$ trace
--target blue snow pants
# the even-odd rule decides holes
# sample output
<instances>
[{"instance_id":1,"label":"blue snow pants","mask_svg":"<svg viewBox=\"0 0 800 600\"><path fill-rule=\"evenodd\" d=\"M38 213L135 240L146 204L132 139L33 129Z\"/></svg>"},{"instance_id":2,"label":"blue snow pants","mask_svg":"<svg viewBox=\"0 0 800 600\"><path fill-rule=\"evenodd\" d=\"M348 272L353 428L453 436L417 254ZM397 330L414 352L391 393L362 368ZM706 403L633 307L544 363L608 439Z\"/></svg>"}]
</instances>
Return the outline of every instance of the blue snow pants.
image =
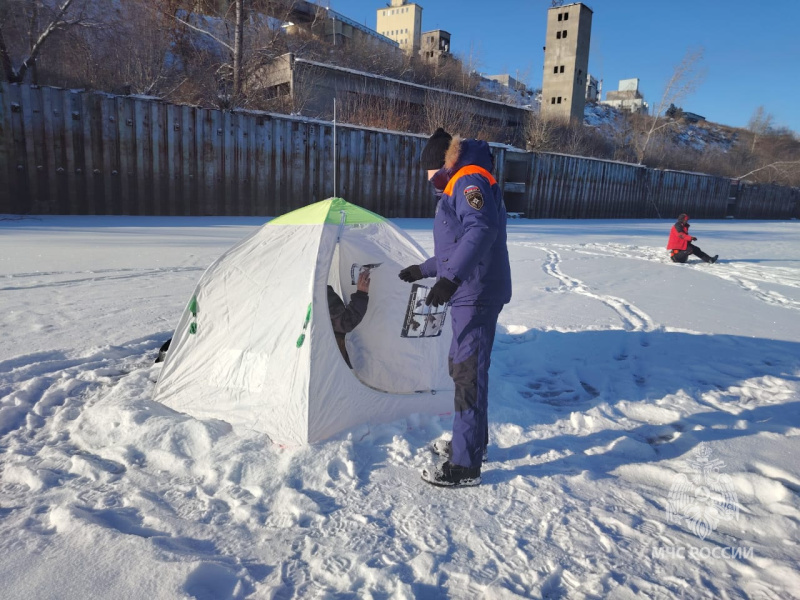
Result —
<instances>
[{"instance_id":1,"label":"blue snow pants","mask_svg":"<svg viewBox=\"0 0 800 600\"><path fill-rule=\"evenodd\" d=\"M481 466L483 452L488 443L488 373L497 320L503 305L491 306L454 306L451 310L451 321L453 334L449 355L449 371L455 385L454 414L451 462L459 466L473 468Z\"/></svg>"}]
</instances>

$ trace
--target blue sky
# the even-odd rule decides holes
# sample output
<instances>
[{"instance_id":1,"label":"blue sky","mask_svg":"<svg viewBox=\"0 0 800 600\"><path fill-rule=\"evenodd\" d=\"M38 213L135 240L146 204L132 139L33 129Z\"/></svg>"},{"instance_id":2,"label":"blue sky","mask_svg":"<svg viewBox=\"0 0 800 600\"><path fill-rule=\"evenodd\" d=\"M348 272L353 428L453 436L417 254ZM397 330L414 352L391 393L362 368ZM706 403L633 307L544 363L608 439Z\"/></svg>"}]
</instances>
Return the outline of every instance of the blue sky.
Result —
<instances>
[{"instance_id":1,"label":"blue sky","mask_svg":"<svg viewBox=\"0 0 800 600\"><path fill-rule=\"evenodd\" d=\"M703 58L698 67L706 74L695 91L678 104L685 110L701 114L711 121L737 127L745 127L757 107L761 106L773 116L775 125L788 127L800 134L800 0L773 0L766 2L735 0L591 0L584 3L594 11L589 66L590 74L603 81L604 92L617 89L619 79L640 78L640 90L651 105L659 104L666 83L688 50L703 49ZM452 33L451 50L487 74L511 73L535 88L541 87L546 16L551 0L419 0L423 10L423 30L443 29ZM387 4L387 0L329 0L330 8L372 28L376 26L376 11Z\"/></svg>"}]
</instances>

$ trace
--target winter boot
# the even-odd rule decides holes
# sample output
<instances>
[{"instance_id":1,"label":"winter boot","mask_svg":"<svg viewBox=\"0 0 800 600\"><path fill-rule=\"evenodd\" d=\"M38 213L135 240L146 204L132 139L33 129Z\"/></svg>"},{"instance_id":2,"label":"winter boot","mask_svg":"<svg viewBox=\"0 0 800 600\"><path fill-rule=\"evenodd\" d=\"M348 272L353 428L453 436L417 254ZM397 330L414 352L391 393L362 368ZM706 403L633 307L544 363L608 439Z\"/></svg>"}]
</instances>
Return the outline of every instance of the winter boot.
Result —
<instances>
[{"instance_id":1,"label":"winter boot","mask_svg":"<svg viewBox=\"0 0 800 600\"><path fill-rule=\"evenodd\" d=\"M440 466L430 469L423 469L422 474L422 479L430 484L441 487L467 487L476 486L481 483L480 468L471 468L459 466L447 461Z\"/></svg>"},{"instance_id":2,"label":"winter boot","mask_svg":"<svg viewBox=\"0 0 800 600\"><path fill-rule=\"evenodd\" d=\"M709 263L712 264L713 264L718 261L717 260L719 255L715 255L709 259Z\"/></svg>"},{"instance_id":3,"label":"winter boot","mask_svg":"<svg viewBox=\"0 0 800 600\"><path fill-rule=\"evenodd\" d=\"M452 457L452 443L450 439L440 438L431 443L431 449L433 453L448 460ZM488 447L483 449L482 462L484 463L488 462Z\"/></svg>"}]
</instances>

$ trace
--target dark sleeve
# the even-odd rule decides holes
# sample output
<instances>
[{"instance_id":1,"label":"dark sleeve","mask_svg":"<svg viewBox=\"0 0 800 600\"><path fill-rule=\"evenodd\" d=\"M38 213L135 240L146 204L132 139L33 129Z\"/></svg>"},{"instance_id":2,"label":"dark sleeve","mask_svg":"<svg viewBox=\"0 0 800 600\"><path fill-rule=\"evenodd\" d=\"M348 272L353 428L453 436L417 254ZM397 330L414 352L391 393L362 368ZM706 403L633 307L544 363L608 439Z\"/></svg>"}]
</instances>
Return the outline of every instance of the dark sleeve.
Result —
<instances>
[{"instance_id":1,"label":"dark sleeve","mask_svg":"<svg viewBox=\"0 0 800 600\"><path fill-rule=\"evenodd\" d=\"M351 295L351 301L347 306L337 297L338 303L332 300L330 293L329 296L329 309L333 328L335 333L350 333L362 320L366 313L368 305L368 296L367 292L357 291Z\"/></svg>"}]
</instances>

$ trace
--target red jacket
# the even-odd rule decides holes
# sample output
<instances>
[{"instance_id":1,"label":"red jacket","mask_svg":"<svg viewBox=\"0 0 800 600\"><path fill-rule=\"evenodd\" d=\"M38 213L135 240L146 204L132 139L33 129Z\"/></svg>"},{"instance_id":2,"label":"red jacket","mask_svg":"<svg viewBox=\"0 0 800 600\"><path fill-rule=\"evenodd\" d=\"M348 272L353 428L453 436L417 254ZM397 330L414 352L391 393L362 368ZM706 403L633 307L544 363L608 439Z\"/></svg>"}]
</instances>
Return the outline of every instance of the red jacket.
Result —
<instances>
[{"instance_id":1,"label":"red jacket","mask_svg":"<svg viewBox=\"0 0 800 600\"><path fill-rule=\"evenodd\" d=\"M689 222L683 223L679 221L671 228L667 248L668 250L685 250L690 242L692 241L692 237L689 233Z\"/></svg>"}]
</instances>

